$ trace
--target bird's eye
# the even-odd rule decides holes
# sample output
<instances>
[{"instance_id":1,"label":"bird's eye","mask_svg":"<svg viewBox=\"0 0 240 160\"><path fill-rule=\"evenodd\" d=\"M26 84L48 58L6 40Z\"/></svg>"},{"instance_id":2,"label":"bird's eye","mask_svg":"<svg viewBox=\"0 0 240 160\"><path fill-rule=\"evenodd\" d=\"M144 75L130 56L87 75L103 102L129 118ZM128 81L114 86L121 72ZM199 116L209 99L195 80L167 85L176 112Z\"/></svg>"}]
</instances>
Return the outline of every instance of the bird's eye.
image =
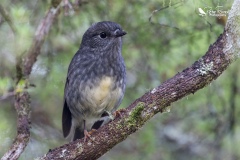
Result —
<instances>
[{"instance_id":1,"label":"bird's eye","mask_svg":"<svg viewBox=\"0 0 240 160\"><path fill-rule=\"evenodd\" d=\"M101 32L100 34L100 38L102 38L103 39L107 37L107 36L105 32Z\"/></svg>"}]
</instances>

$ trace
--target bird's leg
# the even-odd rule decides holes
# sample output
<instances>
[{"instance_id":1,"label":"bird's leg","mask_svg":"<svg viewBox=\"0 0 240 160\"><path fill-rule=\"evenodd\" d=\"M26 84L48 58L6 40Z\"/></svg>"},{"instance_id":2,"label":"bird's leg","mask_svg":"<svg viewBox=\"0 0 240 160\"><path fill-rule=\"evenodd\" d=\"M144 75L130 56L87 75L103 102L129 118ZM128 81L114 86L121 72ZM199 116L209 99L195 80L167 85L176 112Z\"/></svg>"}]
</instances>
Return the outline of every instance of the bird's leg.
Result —
<instances>
[{"instance_id":1,"label":"bird's leg","mask_svg":"<svg viewBox=\"0 0 240 160\"><path fill-rule=\"evenodd\" d=\"M97 131L97 130L92 128L89 132L88 132L86 128L86 124L85 123L86 123L84 119L84 140L85 143L88 138L93 141L91 138L91 134Z\"/></svg>"},{"instance_id":2,"label":"bird's leg","mask_svg":"<svg viewBox=\"0 0 240 160\"><path fill-rule=\"evenodd\" d=\"M91 131L88 132L89 134L90 135L98 130L92 128Z\"/></svg>"},{"instance_id":3,"label":"bird's leg","mask_svg":"<svg viewBox=\"0 0 240 160\"><path fill-rule=\"evenodd\" d=\"M86 124L85 123L86 123L84 119L83 121L84 121L84 142L86 142L86 139L89 138L90 140L90 135L87 130L86 128Z\"/></svg>"}]
</instances>

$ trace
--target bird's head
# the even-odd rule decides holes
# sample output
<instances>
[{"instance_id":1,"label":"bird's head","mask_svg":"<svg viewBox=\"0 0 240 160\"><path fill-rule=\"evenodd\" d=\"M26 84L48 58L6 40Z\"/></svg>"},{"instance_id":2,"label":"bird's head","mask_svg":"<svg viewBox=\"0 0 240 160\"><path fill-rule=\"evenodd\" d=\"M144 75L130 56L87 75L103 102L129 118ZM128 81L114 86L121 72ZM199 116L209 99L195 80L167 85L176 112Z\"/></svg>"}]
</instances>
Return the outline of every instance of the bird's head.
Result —
<instances>
[{"instance_id":1,"label":"bird's head","mask_svg":"<svg viewBox=\"0 0 240 160\"><path fill-rule=\"evenodd\" d=\"M104 21L96 23L95 23L84 33L82 41L81 47L87 47L91 49L92 50L102 51L112 49L110 48L117 49L121 48L122 44L122 35L123 37L126 33L121 27L120 25L114 22L108 21Z\"/></svg>"}]
</instances>

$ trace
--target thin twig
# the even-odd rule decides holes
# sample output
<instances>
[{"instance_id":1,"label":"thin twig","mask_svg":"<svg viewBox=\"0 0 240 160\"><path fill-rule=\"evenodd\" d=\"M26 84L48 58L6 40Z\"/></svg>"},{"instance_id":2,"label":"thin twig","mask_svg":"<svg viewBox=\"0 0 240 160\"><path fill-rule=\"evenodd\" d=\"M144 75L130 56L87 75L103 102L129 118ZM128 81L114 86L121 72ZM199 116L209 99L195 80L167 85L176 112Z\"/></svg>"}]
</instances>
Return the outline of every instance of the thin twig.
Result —
<instances>
[{"instance_id":1,"label":"thin twig","mask_svg":"<svg viewBox=\"0 0 240 160\"><path fill-rule=\"evenodd\" d=\"M12 21L10 17L7 13L2 5L0 3L0 13L3 17L10 27L13 33L16 33L16 28Z\"/></svg>"},{"instance_id":2,"label":"thin twig","mask_svg":"<svg viewBox=\"0 0 240 160\"><path fill-rule=\"evenodd\" d=\"M176 5L179 4L183 3L183 1L181 1L173 4L169 4L168 6L163 7L159 9L154 10L149 17L149 19L148 19L151 24L157 24L152 21L152 17L158 12L168 8ZM177 27L170 26L166 24L164 24L156 23L164 27L169 27L179 30L179 28Z\"/></svg>"}]
</instances>

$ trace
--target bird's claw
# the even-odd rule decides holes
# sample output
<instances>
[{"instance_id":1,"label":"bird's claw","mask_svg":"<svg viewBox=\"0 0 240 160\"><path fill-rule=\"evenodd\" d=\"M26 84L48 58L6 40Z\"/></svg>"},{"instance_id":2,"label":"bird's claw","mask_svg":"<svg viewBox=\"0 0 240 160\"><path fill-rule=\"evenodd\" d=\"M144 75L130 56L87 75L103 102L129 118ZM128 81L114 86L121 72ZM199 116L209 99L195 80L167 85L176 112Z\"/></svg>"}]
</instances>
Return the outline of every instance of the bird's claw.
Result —
<instances>
[{"instance_id":1,"label":"bird's claw","mask_svg":"<svg viewBox=\"0 0 240 160\"><path fill-rule=\"evenodd\" d=\"M91 134L97 131L95 130L97 129L92 129L92 130L88 132L87 130L84 130L84 144L88 138L89 139L93 141L91 137Z\"/></svg>"},{"instance_id":2,"label":"bird's claw","mask_svg":"<svg viewBox=\"0 0 240 160\"><path fill-rule=\"evenodd\" d=\"M116 111L113 113L114 119L119 117L122 118L122 112L126 112L126 109L122 108L124 109L120 109Z\"/></svg>"}]
</instances>

